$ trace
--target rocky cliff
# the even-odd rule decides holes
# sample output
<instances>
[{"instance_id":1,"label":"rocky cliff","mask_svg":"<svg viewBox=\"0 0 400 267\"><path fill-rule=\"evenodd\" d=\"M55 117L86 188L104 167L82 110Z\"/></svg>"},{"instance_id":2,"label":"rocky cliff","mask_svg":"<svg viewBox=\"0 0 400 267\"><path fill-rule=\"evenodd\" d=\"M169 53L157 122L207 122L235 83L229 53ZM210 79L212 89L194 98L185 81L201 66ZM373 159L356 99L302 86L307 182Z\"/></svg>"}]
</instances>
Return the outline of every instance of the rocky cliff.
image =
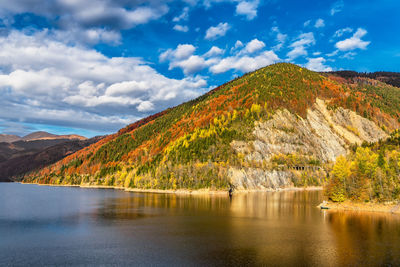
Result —
<instances>
[{"instance_id":1,"label":"rocky cliff","mask_svg":"<svg viewBox=\"0 0 400 267\"><path fill-rule=\"evenodd\" d=\"M252 142L233 141L232 146L237 152L243 154L247 162L270 162L274 156L295 154L304 157L318 159L324 163L333 162L339 156L347 153L350 145L355 144L359 145L363 142L375 142L389 137L382 129L373 122L358 115L353 111L341 107L334 109L329 109L326 101L317 98L315 104L307 112L307 116L304 118L292 113L286 109L277 111L270 120L263 122L256 122L253 132L255 138ZM293 180L300 172L321 172L322 170L306 163L299 163L290 170L265 170L261 168L230 168L229 175L232 184L238 189L264 190L270 188L274 189L294 186Z\"/></svg>"}]
</instances>

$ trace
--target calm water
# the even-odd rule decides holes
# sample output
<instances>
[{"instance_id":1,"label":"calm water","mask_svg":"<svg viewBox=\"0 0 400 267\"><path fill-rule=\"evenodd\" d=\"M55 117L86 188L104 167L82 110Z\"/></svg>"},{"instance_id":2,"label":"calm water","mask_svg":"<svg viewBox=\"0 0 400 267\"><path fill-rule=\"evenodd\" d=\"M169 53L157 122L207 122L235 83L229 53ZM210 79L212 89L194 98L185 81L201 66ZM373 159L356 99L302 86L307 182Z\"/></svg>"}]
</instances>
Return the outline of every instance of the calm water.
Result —
<instances>
[{"instance_id":1,"label":"calm water","mask_svg":"<svg viewBox=\"0 0 400 267\"><path fill-rule=\"evenodd\" d=\"M341 213L324 212L315 207L323 199L322 192L278 192L235 195L231 198L220 196L180 196L164 194L132 193L115 190L88 189L12 184L0 184L0 265L137 265L230 265L343 266L400 266L400 217L392 215Z\"/></svg>"}]
</instances>

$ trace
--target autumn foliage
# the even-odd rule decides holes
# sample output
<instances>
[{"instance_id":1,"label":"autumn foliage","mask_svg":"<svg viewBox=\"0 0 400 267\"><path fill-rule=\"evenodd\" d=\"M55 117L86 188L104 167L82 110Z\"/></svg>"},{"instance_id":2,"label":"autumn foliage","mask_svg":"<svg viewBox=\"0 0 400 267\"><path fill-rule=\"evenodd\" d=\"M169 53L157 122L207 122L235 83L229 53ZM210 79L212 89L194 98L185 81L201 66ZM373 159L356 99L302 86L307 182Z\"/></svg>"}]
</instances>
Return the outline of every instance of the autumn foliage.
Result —
<instances>
[{"instance_id":1,"label":"autumn foliage","mask_svg":"<svg viewBox=\"0 0 400 267\"><path fill-rule=\"evenodd\" d=\"M67 184L91 184L146 188L222 188L228 186L227 169L231 166L239 163L238 156L229 144L234 140L251 140L254 122L260 120L268 120L277 109L286 109L305 118L309 108L315 103L317 97L327 100L333 109L339 106L349 108L374 121L388 132L398 127L400 116L400 90L380 82L372 83L356 82L332 75L322 75L292 64L281 63L269 66L235 79L195 99L138 121L86 148L81 150L46 168L28 175L24 180L42 183Z\"/></svg>"}]
</instances>

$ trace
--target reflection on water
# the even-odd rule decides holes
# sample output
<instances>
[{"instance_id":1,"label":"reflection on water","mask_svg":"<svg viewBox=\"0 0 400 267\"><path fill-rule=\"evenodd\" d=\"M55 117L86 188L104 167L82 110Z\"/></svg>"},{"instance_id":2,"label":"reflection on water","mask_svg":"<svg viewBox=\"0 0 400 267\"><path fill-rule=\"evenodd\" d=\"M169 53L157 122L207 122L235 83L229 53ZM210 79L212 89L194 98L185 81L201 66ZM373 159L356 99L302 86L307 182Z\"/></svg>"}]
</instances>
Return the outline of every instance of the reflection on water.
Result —
<instances>
[{"instance_id":1,"label":"reflection on water","mask_svg":"<svg viewBox=\"0 0 400 267\"><path fill-rule=\"evenodd\" d=\"M397 215L366 213L362 214L351 212L338 212L329 214L328 221L331 230L334 234L334 239L341 265L350 265L355 262L361 263L363 265L370 263L381 266L400 265L400 221Z\"/></svg>"},{"instance_id":2,"label":"reflection on water","mask_svg":"<svg viewBox=\"0 0 400 267\"><path fill-rule=\"evenodd\" d=\"M0 184L0 265L95 265L99 264L112 265L226 265L333 266L353 266L400 265L400 217L387 214L366 214L322 211L315 207L324 199L320 191L294 191L236 194L231 199L227 196L150 194L146 193L131 193L113 190L100 190L71 188L41 187L32 185Z\"/></svg>"}]
</instances>

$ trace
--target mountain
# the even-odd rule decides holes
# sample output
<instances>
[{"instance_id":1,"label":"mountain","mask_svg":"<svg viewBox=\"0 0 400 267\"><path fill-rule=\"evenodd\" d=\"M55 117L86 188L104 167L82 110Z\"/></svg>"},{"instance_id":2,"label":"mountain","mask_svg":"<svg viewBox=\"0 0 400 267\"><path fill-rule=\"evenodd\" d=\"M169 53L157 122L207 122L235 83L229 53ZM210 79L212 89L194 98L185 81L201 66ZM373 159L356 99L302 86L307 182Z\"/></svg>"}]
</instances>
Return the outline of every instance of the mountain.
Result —
<instances>
[{"instance_id":1,"label":"mountain","mask_svg":"<svg viewBox=\"0 0 400 267\"><path fill-rule=\"evenodd\" d=\"M24 181L46 184L75 184L119 186L148 189L198 189L202 188L223 189L233 185L238 189L252 190L298 186L319 185L326 180L326 176L336 158L349 152L354 146L387 138L400 125L400 89L372 78L359 76L348 79L334 73L317 73L289 63L278 63L246 74L212 90L203 96L138 121L103 139L49 166L25 176Z\"/></svg>"},{"instance_id":2,"label":"mountain","mask_svg":"<svg viewBox=\"0 0 400 267\"><path fill-rule=\"evenodd\" d=\"M390 72L382 72L364 73L360 73L353 71L335 71L337 72L332 72L330 73L347 79L349 79L368 78L377 80L388 84L400 88L400 73Z\"/></svg>"},{"instance_id":3,"label":"mountain","mask_svg":"<svg viewBox=\"0 0 400 267\"><path fill-rule=\"evenodd\" d=\"M17 177L22 175L26 173L49 165L67 156L104 138L101 136L83 140L75 139L77 140L58 139L60 140L51 140L52 142L56 141L63 140L62 142L57 144L40 149L36 152L30 153L23 153L22 155L11 157L10 159L0 162L0 180L5 180L13 177ZM34 143L38 143L37 139ZM43 143L43 139L41 142Z\"/></svg>"},{"instance_id":4,"label":"mountain","mask_svg":"<svg viewBox=\"0 0 400 267\"><path fill-rule=\"evenodd\" d=\"M71 135L57 135L42 131L37 131L22 137L15 135L0 134L0 144L1 142L12 143L18 141L25 141L44 140L66 139L68 140L85 140L86 138L82 136L73 134Z\"/></svg>"},{"instance_id":5,"label":"mountain","mask_svg":"<svg viewBox=\"0 0 400 267\"><path fill-rule=\"evenodd\" d=\"M69 142L71 142L70 146L73 148L77 146L77 148L69 151L74 152L84 147L87 142L87 145L94 143L89 140L85 143L86 138L78 135L56 135L45 132L35 132L22 137L14 135L0 135L0 160L0 182L10 178L12 176L22 174L20 170L32 171L38 167L44 167L46 162L52 163L63 158L59 155L66 155L71 153L65 154L61 149L58 154L56 153L54 158L43 161L41 159L29 161L32 157L48 148ZM16 163L17 162L22 165L17 166ZM98 141L98 138L93 140Z\"/></svg>"},{"instance_id":6,"label":"mountain","mask_svg":"<svg viewBox=\"0 0 400 267\"><path fill-rule=\"evenodd\" d=\"M22 138L16 135L10 135L4 134L0 134L0 143L3 142L11 143L12 142L17 141L21 139Z\"/></svg>"},{"instance_id":7,"label":"mountain","mask_svg":"<svg viewBox=\"0 0 400 267\"><path fill-rule=\"evenodd\" d=\"M52 138L57 137L57 135L42 131L38 131L27 135L21 138L21 140L25 141L29 141L41 139L46 138L44 139L49 138L49 139Z\"/></svg>"},{"instance_id":8,"label":"mountain","mask_svg":"<svg viewBox=\"0 0 400 267\"><path fill-rule=\"evenodd\" d=\"M27 135L21 138L21 140L25 141L42 140L49 140L60 139L79 140L86 140L86 138L82 136L73 134L71 135L57 135L42 131L38 131Z\"/></svg>"}]
</instances>

